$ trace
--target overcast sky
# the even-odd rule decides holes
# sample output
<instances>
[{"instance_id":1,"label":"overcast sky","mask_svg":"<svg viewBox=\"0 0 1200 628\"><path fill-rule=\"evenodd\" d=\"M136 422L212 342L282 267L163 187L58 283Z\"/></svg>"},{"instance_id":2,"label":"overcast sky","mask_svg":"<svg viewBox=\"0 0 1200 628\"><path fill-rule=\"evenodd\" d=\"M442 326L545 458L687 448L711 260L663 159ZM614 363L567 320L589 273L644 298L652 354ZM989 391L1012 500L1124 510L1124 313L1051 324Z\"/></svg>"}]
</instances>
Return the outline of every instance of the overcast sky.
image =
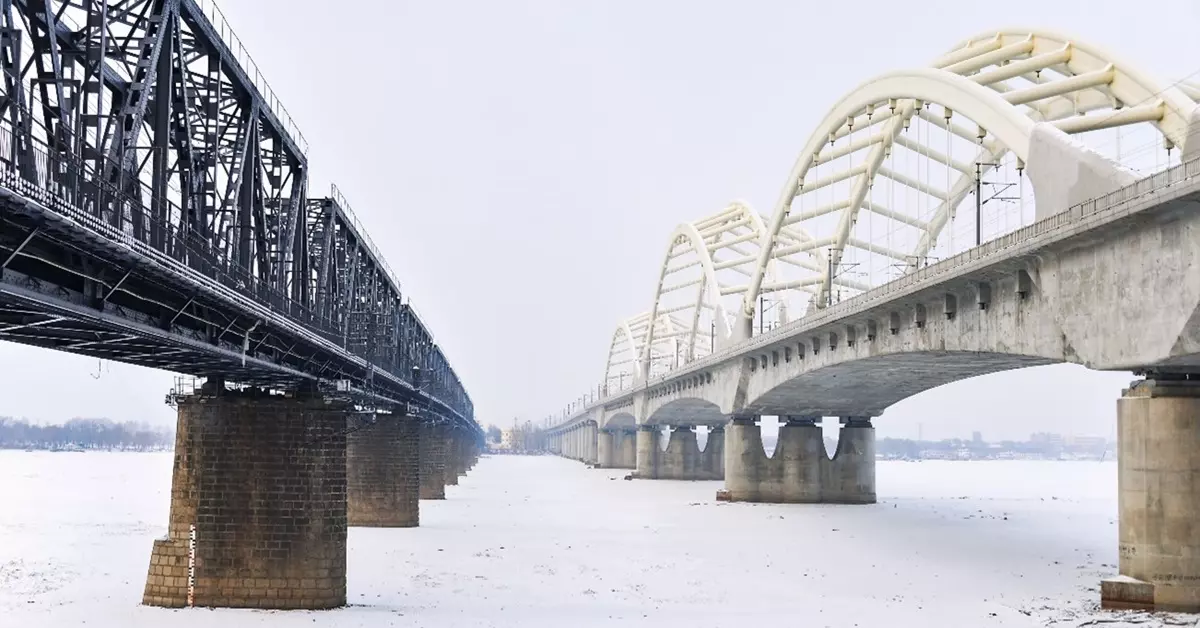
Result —
<instances>
[{"instance_id":1,"label":"overcast sky","mask_svg":"<svg viewBox=\"0 0 1200 628\"><path fill-rule=\"evenodd\" d=\"M310 0L225 0L220 5L310 142L311 196L337 183L384 253L469 389L481 422L509 423L514 416L537 419L598 383L616 321L648 308L667 238L675 224L715 212L737 197L768 213L812 127L845 92L871 76L893 69L923 65L959 41L987 30L1019 24L1066 32L1101 46L1157 77L1173 80L1200 70L1200 6L1193 0L1161 0L1151 12L1135 12L1127 1L1008 0L1001 3L954 0L823 2L578 1L428 2L356 0L354 8ZM957 436L979 429L987 438L1022 437L1035 430L1112 436L1116 398L1131 376L1061 366L981 377L936 389L901 403L876 422L881 435L915 436L920 422L926 437ZM0 343L0 413L55 421L80 415L171 421L164 400L172 375Z\"/></svg>"}]
</instances>

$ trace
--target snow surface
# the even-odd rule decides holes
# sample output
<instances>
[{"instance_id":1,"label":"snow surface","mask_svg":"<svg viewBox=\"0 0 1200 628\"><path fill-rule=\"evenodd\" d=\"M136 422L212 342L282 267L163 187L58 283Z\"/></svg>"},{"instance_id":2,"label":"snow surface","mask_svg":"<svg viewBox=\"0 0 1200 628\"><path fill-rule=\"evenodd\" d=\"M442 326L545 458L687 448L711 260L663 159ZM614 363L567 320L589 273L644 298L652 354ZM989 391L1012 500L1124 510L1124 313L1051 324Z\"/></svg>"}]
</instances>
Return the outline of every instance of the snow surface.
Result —
<instances>
[{"instance_id":1,"label":"snow surface","mask_svg":"<svg viewBox=\"0 0 1200 628\"><path fill-rule=\"evenodd\" d=\"M423 502L419 529L351 529L349 537L349 608L333 611L168 610L139 606L152 539L166 532L171 454L0 452L0 627L53 626L145 627L240 626L577 626L616 623L658 627L745 626L778 619L786 626L1127 626L1195 625L1193 616L1103 612L1097 609L1099 579L1116 572L1116 467L1112 462L880 462L877 467L879 504L872 506L725 504L713 500L720 482L623 481L624 470L588 470L578 463L552 457L488 456L441 502Z\"/></svg>"}]
</instances>

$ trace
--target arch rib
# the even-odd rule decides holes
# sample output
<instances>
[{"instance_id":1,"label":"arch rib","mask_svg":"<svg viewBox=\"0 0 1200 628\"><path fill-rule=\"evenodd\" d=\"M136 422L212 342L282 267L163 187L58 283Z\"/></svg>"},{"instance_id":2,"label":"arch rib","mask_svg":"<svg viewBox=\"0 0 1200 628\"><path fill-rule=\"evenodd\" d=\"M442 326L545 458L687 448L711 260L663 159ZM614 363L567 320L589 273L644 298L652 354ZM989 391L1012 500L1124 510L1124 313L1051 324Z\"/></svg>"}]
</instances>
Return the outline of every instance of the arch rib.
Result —
<instances>
[{"instance_id":1,"label":"arch rib","mask_svg":"<svg viewBox=\"0 0 1200 628\"><path fill-rule=\"evenodd\" d=\"M847 95L832 108L811 136L796 162L775 208L760 248L760 256L744 300L737 331L740 337L749 337L755 303L762 287L766 267L773 254L784 222L790 213L792 201L802 190L802 184L810 168L819 157L821 148L849 121L865 110L874 110L894 100L915 110L918 102L937 104L964 115L989 131L998 141L1023 159L1027 159L1034 121L1020 113L998 93L963 77L935 69L914 69L889 73L866 82ZM862 205L862 198L887 148L882 142L873 146L866 169L856 181L851 201L839 224L833 244L844 247L854 215ZM890 127L884 134L886 144L902 126L903 122L898 115L887 123ZM827 270L822 278L821 291L827 294L832 278ZM839 261L834 253L833 266Z\"/></svg>"},{"instance_id":2,"label":"arch rib","mask_svg":"<svg viewBox=\"0 0 1200 628\"><path fill-rule=\"evenodd\" d=\"M1107 86L1113 97L1128 106L1147 104L1160 98L1167 108L1162 119L1156 123L1162 133L1178 146L1186 150L1190 120L1196 108L1196 101L1186 93L1186 86L1166 84L1101 47L1051 30L1008 27L994 31L989 31L959 42L952 50L935 60L933 66L951 71L971 71L963 66L956 70L955 64L961 64L967 59L985 57L987 51L1001 49L1008 41L1029 40L1029 55L1037 55L1068 47L1071 53L1065 65L1076 76L1112 65L1115 74Z\"/></svg>"}]
</instances>

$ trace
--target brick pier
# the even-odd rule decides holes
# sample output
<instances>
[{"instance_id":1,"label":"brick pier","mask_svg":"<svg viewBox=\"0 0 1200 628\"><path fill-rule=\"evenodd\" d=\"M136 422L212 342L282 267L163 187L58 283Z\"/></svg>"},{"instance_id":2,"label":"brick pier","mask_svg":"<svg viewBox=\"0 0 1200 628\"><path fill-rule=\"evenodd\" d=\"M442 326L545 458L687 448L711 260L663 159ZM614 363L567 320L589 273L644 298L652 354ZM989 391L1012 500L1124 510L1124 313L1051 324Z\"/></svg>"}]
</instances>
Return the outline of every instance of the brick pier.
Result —
<instances>
[{"instance_id":1,"label":"brick pier","mask_svg":"<svg viewBox=\"0 0 1200 628\"><path fill-rule=\"evenodd\" d=\"M394 415L356 415L348 417L347 452L347 517L349 526L372 527L413 527L419 525L419 451L420 423L416 418Z\"/></svg>"},{"instance_id":2,"label":"brick pier","mask_svg":"<svg viewBox=\"0 0 1200 628\"><path fill-rule=\"evenodd\" d=\"M293 609L316 609L342 606L346 603L347 475L346 452L346 413L344 407L311 397L283 397L255 390L214 394L210 391L179 400L168 537L154 541L143 604L176 608L188 605L189 535L195 526L193 605L197 606Z\"/></svg>"},{"instance_id":3,"label":"brick pier","mask_svg":"<svg viewBox=\"0 0 1200 628\"><path fill-rule=\"evenodd\" d=\"M422 422L420 426L420 448L419 452L420 482L419 495L420 499L445 499L446 470L448 442L448 426L435 422Z\"/></svg>"}]
</instances>

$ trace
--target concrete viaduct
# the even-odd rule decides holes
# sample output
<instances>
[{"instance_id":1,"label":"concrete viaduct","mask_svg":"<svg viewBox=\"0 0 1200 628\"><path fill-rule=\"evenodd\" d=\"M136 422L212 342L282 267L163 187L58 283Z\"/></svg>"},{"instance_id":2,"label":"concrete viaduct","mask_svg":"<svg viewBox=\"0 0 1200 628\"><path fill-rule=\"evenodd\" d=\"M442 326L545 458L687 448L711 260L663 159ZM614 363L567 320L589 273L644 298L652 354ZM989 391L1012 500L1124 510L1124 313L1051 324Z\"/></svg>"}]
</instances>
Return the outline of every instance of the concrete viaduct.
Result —
<instances>
[{"instance_id":1,"label":"concrete viaduct","mask_svg":"<svg viewBox=\"0 0 1200 628\"><path fill-rule=\"evenodd\" d=\"M1138 375L1118 401L1120 528L1120 576L1102 582L1102 602L1112 606L1200 611L1200 537L1192 524L1200 508L1200 271L1200 91L1191 85L1158 83L1103 51L1059 34L1007 29L963 41L929 67L893 72L869 81L838 102L805 145L772 216L762 218L740 202L672 233L650 311L622 322L614 334L603 383L552 421L550 450L600 467L629 468L644 479L724 479L719 498L733 501L875 503L874 421L899 400L950 382L1010 369L1064 362ZM1007 166L1032 190L1033 217L983 234L979 198L987 176L1000 177ZM1138 171L1086 144L1086 133L1128 126L1152 132L1167 161ZM892 163L901 147L943 168L935 177L904 174ZM761 416L780 416L780 435L773 455L764 454L758 421ZM842 425L836 454L827 457L817 420L838 416ZM886 188L897 182L933 199L929 204L888 202ZM862 225L880 217L909 229L884 228L868 238ZM900 271L863 281L884 260ZM701 451L694 429L708 426L708 443ZM965 225L954 246L954 225Z\"/></svg>"}]
</instances>

